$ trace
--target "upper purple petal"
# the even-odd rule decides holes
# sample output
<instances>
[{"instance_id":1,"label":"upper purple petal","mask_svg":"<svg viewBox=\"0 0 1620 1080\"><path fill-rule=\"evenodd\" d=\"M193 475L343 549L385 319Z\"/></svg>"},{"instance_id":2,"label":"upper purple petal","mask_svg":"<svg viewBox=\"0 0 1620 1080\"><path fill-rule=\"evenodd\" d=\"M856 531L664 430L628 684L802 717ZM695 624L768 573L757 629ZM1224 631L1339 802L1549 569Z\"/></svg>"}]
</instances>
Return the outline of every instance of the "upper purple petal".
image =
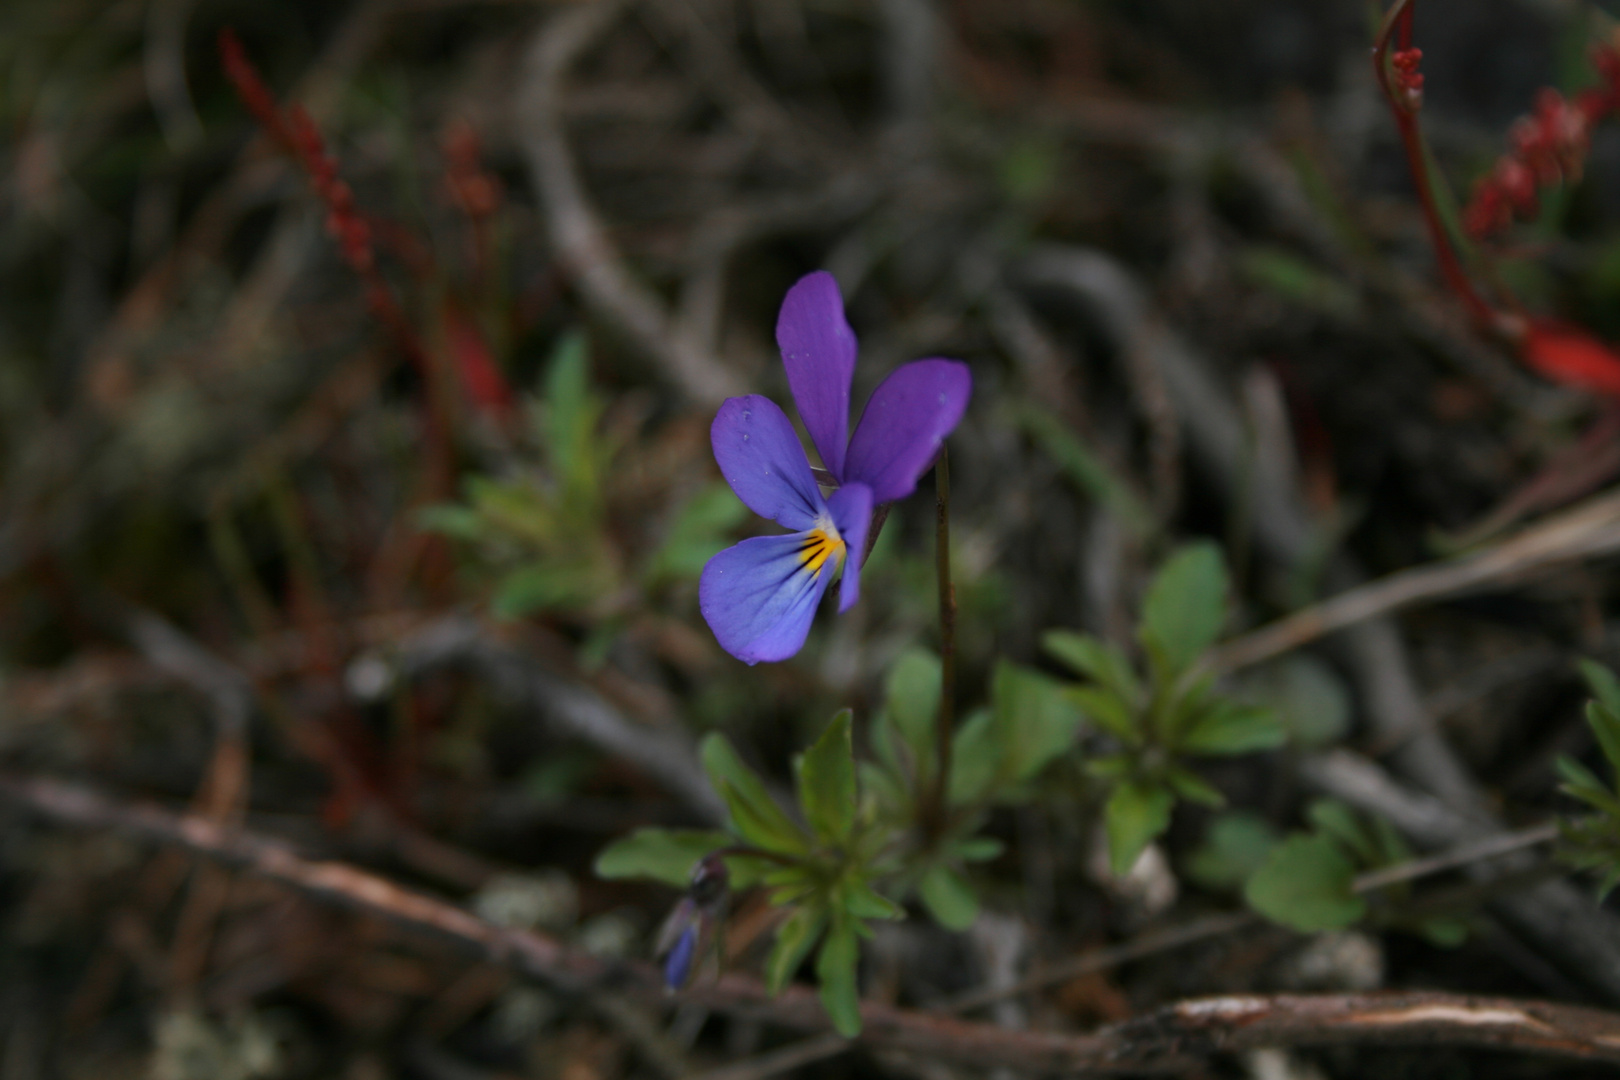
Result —
<instances>
[{"instance_id":1,"label":"upper purple petal","mask_svg":"<svg viewBox=\"0 0 1620 1080\"><path fill-rule=\"evenodd\" d=\"M904 364L876 388L850 442L842 480L867 484L876 503L892 502L911 493L923 471L931 464L945 438L960 420L971 393L971 374L966 364L947 359L927 359Z\"/></svg>"},{"instance_id":2,"label":"upper purple petal","mask_svg":"<svg viewBox=\"0 0 1620 1080\"><path fill-rule=\"evenodd\" d=\"M750 509L790 529L803 530L812 527L826 507L798 436L787 417L776 404L763 396L751 395L725 400L711 425L711 441L718 466L735 493Z\"/></svg>"},{"instance_id":3,"label":"upper purple petal","mask_svg":"<svg viewBox=\"0 0 1620 1080\"><path fill-rule=\"evenodd\" d=\"M832 579L834 565L830 559L814 572L806 569L802 554L809 532L751 538L712 556L701 574L699 586L700 609L722 647L733 656L750 664L787 659L801 649L818 604Z\"/></svg>"},{"instance_id":4,"label":"upper purple petal","mask_svg":"<svg viewBox=\"0 0 1620 1080\"><path fill-rule=\"evenodd\" d=\"M846 546L846 553L841 588L839 612L847 611L858 599L860 566L874 504L871 489L864 484L850 483L833 492L827 501L830 514Z\"/></svg>"},{"instance_id":5,"label":"upper purple petal","mask_svg":"<svg viewBox=\"0 0 1620 1080\"><path fill-rule=\"evenodd\" d=\"M823 270L802 277L786 294L777 321L776 334L791 391L805 425L826 469L841 480L848 439L851 383L856 356L857 341L845 318L843 304L835 278Z\"/></svg>"}]
</instances>

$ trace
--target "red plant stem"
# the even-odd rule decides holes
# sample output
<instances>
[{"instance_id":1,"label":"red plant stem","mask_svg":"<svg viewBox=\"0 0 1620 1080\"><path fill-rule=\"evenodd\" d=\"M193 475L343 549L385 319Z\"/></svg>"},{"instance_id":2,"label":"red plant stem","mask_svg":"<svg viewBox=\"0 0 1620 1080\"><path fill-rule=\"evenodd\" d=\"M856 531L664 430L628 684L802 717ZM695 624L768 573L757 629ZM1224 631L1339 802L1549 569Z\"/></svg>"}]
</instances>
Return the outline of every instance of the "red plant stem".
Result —
<instances>
[{"instance_id":1,"label":"red plant stem","mask_svg":"<svg viewBox=\"0 0 1620 1080\"><path fill-rule=\"evenodd\" d=\"M327 230L337 242L342 257L361 281L368 309L389 332L423 381L425 398L423 409L426 498L433 500L448 494L454 471L450 433L451 427L442 379L415 329L377 266L372 227L356 207L352 189L338 174L337 166L312 118L298 105L284 111L247 56L239 39L228 26L219 33L219 47L223 68L238 94L268 136L303 169L327 210Z\"/></svg>"},{"instance_id":2,"label":"red plant stem","mask_svg":"<svg viewBox=\"0 0 1620 1080\"><path fill-rule=\"evenodd\" d=\"M1508 329L1508 321L1477 292L1459 261L1437 206L1418 118L1421 98L1418 93L1399 86L1391 70L1389 53L1392 41L1396 41L1401 52L1412 48L1412 24L1416 0L1395 0L1385 17L1373 51L1375 73L1397 126L1406 158L1419 198L1426 227L1444 278L1451 289L1464 303L1473 317L1487 328L1500 332Z\"/></svg>"}]
</instances>

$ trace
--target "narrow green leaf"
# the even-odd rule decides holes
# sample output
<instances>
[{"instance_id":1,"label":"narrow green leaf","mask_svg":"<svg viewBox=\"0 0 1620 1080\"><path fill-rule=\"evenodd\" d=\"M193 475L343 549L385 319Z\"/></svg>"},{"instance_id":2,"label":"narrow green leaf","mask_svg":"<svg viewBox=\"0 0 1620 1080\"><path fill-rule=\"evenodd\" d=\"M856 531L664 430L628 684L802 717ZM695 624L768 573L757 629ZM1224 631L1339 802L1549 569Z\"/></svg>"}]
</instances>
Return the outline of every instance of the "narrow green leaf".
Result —
<instances>
[{"instance_id":1,"label":"narrow green leaf","mask_svg":"<svg viewBox=\"0 0 1620 1080\"><path fill-rule=\"evenodd\" d=\"M1150 655L1158 659L1168 677L1178 676L1217 639L1225 618L1227 576L1219 547L1207 541L1185 546L1172 556L1159 572L1145 597L1139 634Z\"/></svg>"},{"instance_id":2,"label":"narrow green leaf","mask_svg":"<svg viewBox=\"0 0 1620 1080\"><path fill-rule=\"evenodd\" d=\"M979 910L978 899L972 887L963 876L947 865L936 864L925 873L918 884L919 897L934 919L947 929L954 931L966 930L977 918Z\"/></svg>"},{"instance_id":3,"label":"narrow green leaf","mask_svg":"<svg viewBox=\"0 0 1620 1080\"><path fill-rule=\"evenodd\" d=\"M857 798L855 766L852 747L851 710L845 709L837 713L822 735L796 762L799 802L804 815L818 839L829 845L838 845L847 839L854 822Z\"/></svg>"},{"instance_id":4,"label":"narrow green leaf","mask_svg":"<svg viewBox=\"0 0 1620 1080\"><path fill-rule=\"evenodd\" d=\"M1110 870L1116 878L1127 875L1149 843L1168 828L1174 796L1166 787L1138 781L1127 781L1117 786L1106 804L1105 821L1109 845Z\"/></svg>"},{"instance_id":5,"label":"narrow green leaf","mask_svg":"<svg viewBox=\"0 0 1620 1080\"><path fill-rule=\"evenodd\" d=\"M1079 674L1088 677L1119 698L1128 710L1142 700L1143 692L1140 681L1127 658L1117 649L1092 636L1063 630L1051 630L1042 635L1042 647L1051 655Z\"/></svg>"},{"instance_id":6,"label":"narrow green leaf","mask_svg":"<svg viewBox=\"0 0 1620 1080\"><path fill-rule=\"evenodd\" d=\"M649 878L683 889L688 885L695 865L705 855L734 844L733 838L725 832L642 828L613 843L598 855L594 866L597 876L604 879Z\"/></svg>"},{"instance_id":7,"label":"narrow green leaf","mask_svg":"<svg viewBox=\"0 0 1620 1080\"><path fill-rule=\"evenodd\" d=\"M1352 809L1343 803L1333 799L1317 799L1306 808L1306 817L1318 831L1331 837L1357 857L1367 867L1379 865L1382 854L1376 842Z\"/></svg>"},{"instance_id":8,"label":"narrow green leaf","mask_svg":"<svg viewBox=\"0 0 1620 1080\"><path fill-rule=\"evenodd\" d=\"M1287 732L1270 709L1221 700L1203 712L1181 736L1177 748L1185 753L1226 756L1276 748L1286 741Z\"/></svg>"},{"instance_id":9,"label":"narrow green leaf","mask_svg":"<svg viewBox=\"0 0 1620 1080\"><path fill-rule=\"evenodd\" d=\"M1580 672L1589 689L1593 695L1611 715L1620 716L1620 680L1610 668L1589 659L1582 658L1578 663Z\"/></svg>"},{"instance_id":10,"label":"narrow green leaf","mask_svg":"<svg viewBox=\"0 0 1620 1080\"><path fill-rule=\"evenodd\" d=\"M1128 745L1136 746L1143 742L1145 734L1141 727L1137 716L1130 707L1113 692L1101 686L1073 686L1065 689L1065 694L1081 713L1095 725Z\"/></svg>"},{"instance_id":11,"label":"narrow green leaf","mask_svg":"<svg viewBox=\"0 0 1620 1080\"><path fill-rule=\"evenodd\" d=\"M1061 683L1033 670L999 660L992 675L992 705L994 721L1001 740L1004 779L1012 783L1021 783L1032 778L1054 759L1065 753L1072 747L1080 725L1080 714Z\"/></svg>"},{"instance_id":12,"label":"narrow green leaf","mask_svg":"<svg viewBox=\"0 0 1620 1080\"><path fill-rule=\"evenodd\" d=\"M860 1015L857 970L859 947L853 920L835 916L818 954L816 968L822 1002L837 1031L848 1039L859 1034L862 1024Z\"/></svg>"},{"instance_id":13,"label":"narrow green leaf","mask_svg":"<svg viewBox=\"0 0 1620 1080\"><path fill-rule=\"evenodd\" d=\"M956 842L951 849L951 854L965 862L981 862L994 860L1000 856L1006 848L1003 842L993 837L973 836Z\"/></svg>"},{"instance_id":14,"label":"narrow green leaf","mask_svg":"<svg viewBox=\"0 0 1620 1080\"><path fill-rule=\"evenodd\" d=\"M967 805L979 802L989 797L1002 771L1004 745L997 732L989 710L977 710L959 727L954 738L948 800L954 805Z\"/></svg>"},{"instance_id":15,"label":"narrow green leaf","mask_svg":"<svg viewBox=\"0 0 1620 1080\"><path fill-rule=\"evenodd\" d=\"M935 733L941 693L941 662L938 656L923 648L913 647L902 654L891 667L885 682L885 709L911 753L920 780L935 776Z\"/></svg>"},{"instance_id":16,"label":"narrow green leaf","mask_svg":"<svg viewBox=\"0 0 1620 1080\"><path fill-rule=\"evenodd\" d=\"M840 898L845 911L857 920L868 919L899 919L904 917L904 909L892 901L878 893L866 881L851 877L841 884Z\"/></svg>"},{"instance_id":17,"label":"narrow green leaf","mask_svg":"<svg viewBox=\"0 0 1620 1080\"><path fill-rule=\"evenodd\" d=\"M1218 809L1226 804L1225 796L1216 788L1191 770L1178 766L1171 766L1164 772L1164 779L1178 796L1195 803Z\"/></svg>"},{"instance_id":18,"label":"narrow green leaf","mask_svg":"<svg viewBox=\"0 0 1620 1080\"><path fill-rule=\"evenodd\" d=\"M1469 931L1468 924L1460 918L1437 916L1426 920L1419 926L1423 936L1431 943L1443 948L1458 948L1466 941Z\"/></svg>"},{"instance_id":19,"label":"narrow green leaf","mask_svg":"<svg viewBox=\"0 0 1620 1080\"><path fill-rule=\"evenodd\" d=\"M1273 849L1263 866L1247 881L1245 897L1252 908L1274 922L1304 932L1338 929L1353 924L1365 914L1367 904L1352 892L1355 868L1334 839L1324 835L1294 834Z\"/></svg>"},{"instance_id":20,"label":"narrow green leaf","mask_svg":"<svg viewBox=\"0 0 1620 1080\"><path fill-rule=\"evenodd\" d=\"M593 444L600 407L589 390L587 349L584 335L576 332L564 336L554 350L547 370L545 392L546 433L551 466L566 487L581 494L594 495L597 481Z\"/></svg>"},{"instance_id":21,"label":"narrow green leaf","mask_svg":"<svg viewBox=\"0 0 1620 1080\"><path fill-rule=\"evenodd\" d=\"M1620 715L1608 709L1605 704L1595 701L1588 703L1586 711L1587 720L1613 770L1620 774Z\"/></svg>"},{"instance_id":22,"label":"narrow green leaf","mask_svg":"<svg viewBox=\"0 0 1620 1080\"><path fill-rule=\"evenodd\" d=\"M700 756L712 784L727 802L737 829L747 840L769 850L798 854L808 850L807 838L802 829L787 816L771 797L762 780L737 755L727 739L719 733L711 733L700 745Z\"/></svg>"},{"instance_id":23,"label":"narrow green leaf","mask_svg":"<svg viewBox=\"0 0 1620 1080\"><path fill-rule=\"evenodd\" d=\"M797 971L826 924L826 911L819 906L806 905L798 909L778 928L772 949L765 964L766 985L769 993L775 996Z\"/></svg>"}]
</instances>

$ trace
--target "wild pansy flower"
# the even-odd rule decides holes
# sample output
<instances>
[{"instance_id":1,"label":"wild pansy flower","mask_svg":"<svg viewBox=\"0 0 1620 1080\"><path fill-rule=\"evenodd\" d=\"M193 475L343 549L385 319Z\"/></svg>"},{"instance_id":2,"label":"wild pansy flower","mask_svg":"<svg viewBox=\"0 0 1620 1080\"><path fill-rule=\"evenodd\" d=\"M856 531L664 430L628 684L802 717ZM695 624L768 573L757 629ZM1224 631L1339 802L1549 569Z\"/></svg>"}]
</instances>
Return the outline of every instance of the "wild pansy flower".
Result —
<instances>
[{"instance_id":1,"label":"wild pansy flower","mask_svg":"<svg viewBox=\"0 0 1620 1080\"><path fill-rule=\"evenodd\" d=\"M791 422L777 405L759 394L727 399L712 424L711 440L719 468L737 496L752 510L794 531L786 535L750 538L717 554L706 564L700 580L700 609L724 649L749 664L786 659L801 649L817 606L836 574L843 571L839 611L847 610L858 598L860 566L873 507L908 496L962 416L971 392L971 376L965 363L938 358L909 362L892 373L876 388L852 437L849 433L850 392L857 347L835 280L826 272L815 272L796 282L784 299L775 330L793 397L825 469L839 486L825 498Z\"/></svg>"}]
</instances>

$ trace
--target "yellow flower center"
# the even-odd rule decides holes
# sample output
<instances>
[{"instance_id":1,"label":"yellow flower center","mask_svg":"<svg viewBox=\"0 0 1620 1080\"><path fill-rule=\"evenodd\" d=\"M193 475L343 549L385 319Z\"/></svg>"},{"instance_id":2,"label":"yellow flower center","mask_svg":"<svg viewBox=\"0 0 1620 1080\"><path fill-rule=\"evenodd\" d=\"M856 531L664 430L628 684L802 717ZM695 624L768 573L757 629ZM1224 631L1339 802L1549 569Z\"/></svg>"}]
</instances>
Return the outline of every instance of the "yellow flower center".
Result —
<instances>
[{"instance_id":1,"label":"yellow flower center","mask_svg":"<svg viewBox=\"0 0 1620 1080\"><path fill-rule=\"evenodd\" d=\"M842 562L845 552L845 542L830 522L811 531L798 551L802 567L817 575L830 558L836 558L838 564Z\"/></svg>"}]
</instances>

